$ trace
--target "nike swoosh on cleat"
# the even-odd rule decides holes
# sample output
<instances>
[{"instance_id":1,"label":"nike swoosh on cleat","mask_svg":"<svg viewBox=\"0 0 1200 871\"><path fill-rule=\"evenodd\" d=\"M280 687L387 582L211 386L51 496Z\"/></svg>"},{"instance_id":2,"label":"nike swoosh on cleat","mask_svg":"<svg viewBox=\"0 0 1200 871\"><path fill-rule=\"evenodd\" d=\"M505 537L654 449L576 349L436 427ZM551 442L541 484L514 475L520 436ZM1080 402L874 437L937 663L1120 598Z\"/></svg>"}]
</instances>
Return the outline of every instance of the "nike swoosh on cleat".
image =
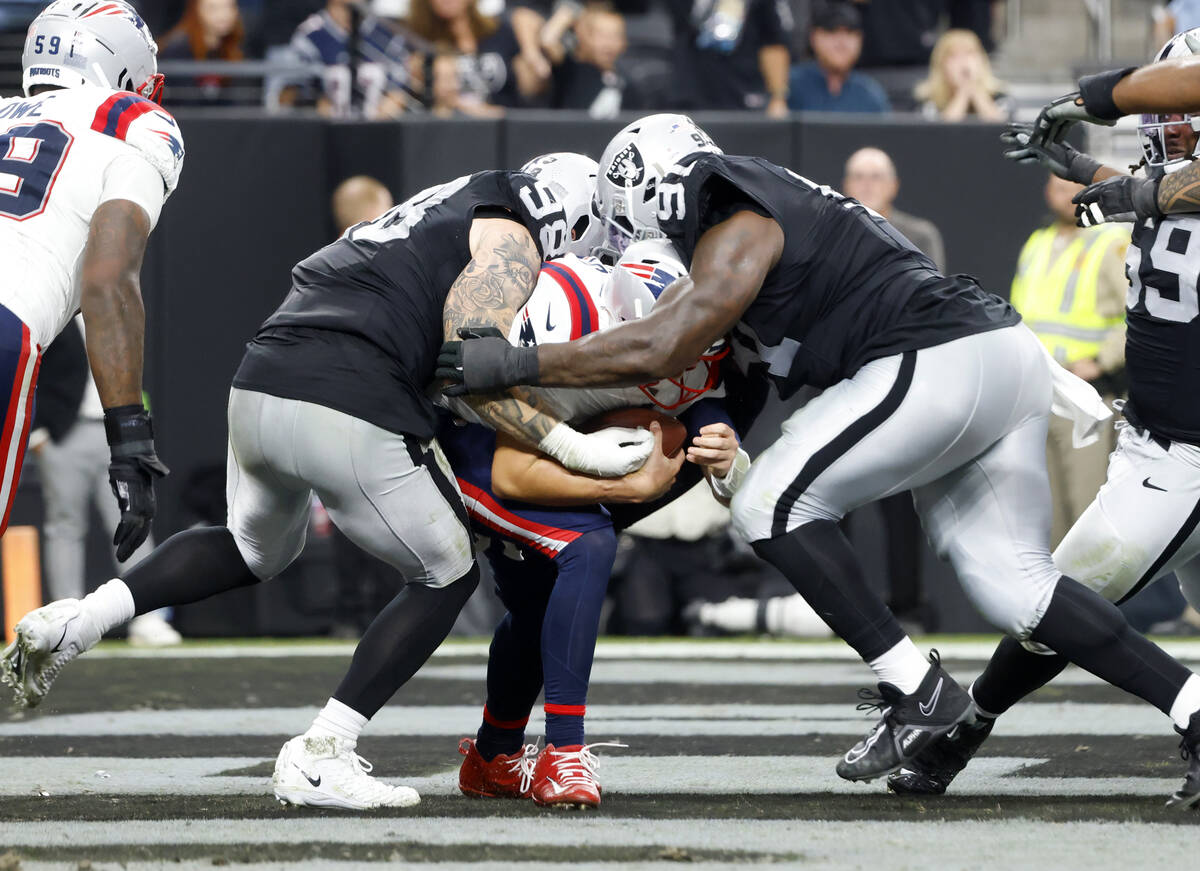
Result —
<instances>
[{"instance_id":1,"label":"nike swoosh on cleat","mask_svg":"<svg viewBox=\"0 0 1200 871\"><path fill-rule=\"evenodd\" d=\"M922 715L927 717L931 715L937 704L944 684L944 678L939 678L938 682L932 695L927 703L919 703L918 707Z\"/></svg>"},{"instance_id":2,"label":"nike swoosh on cleat","mask_svg":"<svg viewBox=\"0 0 1200 871\"><path fill-rule=\"evenodd\" d=\"M51 653L58 652L63 641L64 640L71 622L74 621L68 621L64 628L59 640L50 650Z\"/></svg>"},{"instance_id":3,"label":"nike swoosh on cleat","mask_svg":"<svg viewBox=\"0 0 1200 871\"><path fill-rule=\"evenodd\" d=\"M568 788L549 777L547 780L554 795L560 795L566 791Z\"/></svg>"},{"instance_id":4,"label":"nike swoosh on cleat","mask_svg":"<svg viewBox=\"0 0 1200 871\"><path fill-rule=\"evenodd\" d=\"M293 763L294 766L309 783L314 787L320 787L322 779L319 775L316 779L311 778L298 764Z\"/></svg>"},{"instance_id":5,"label":"nike swoosh on cleat","mask_svg":"<svg viewBox=\"0 0 1200 871\"><path fill-rule=\"evenodd\" d=\"M886 728L886 722L881 722L874 732L862 742L862 749L856 753L857 745L846 752L844 757L844 761L849 764L855 764L866 756L881 736Z\"/></svg>"},{"instance_id":6,"label":"nike swoosh on cleat","mask_svg":"<svg viewBox=\"0 0 1200 871\"><path fill-rule=\"evenodd\" d=\"M1143 487L1150 489L1157 490L1163 492L1168 492L1166 489L1152 484L1148 476L1142 483Z\"/></svg>"}]
</instances>

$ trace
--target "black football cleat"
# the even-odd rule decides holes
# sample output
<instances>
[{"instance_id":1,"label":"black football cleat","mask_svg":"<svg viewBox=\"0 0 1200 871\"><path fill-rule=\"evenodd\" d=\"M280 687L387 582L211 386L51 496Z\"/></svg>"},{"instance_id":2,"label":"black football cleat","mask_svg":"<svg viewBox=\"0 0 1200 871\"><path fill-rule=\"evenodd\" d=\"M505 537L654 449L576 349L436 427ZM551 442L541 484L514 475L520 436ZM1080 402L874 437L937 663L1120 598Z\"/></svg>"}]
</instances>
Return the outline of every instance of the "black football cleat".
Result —
<instances>
[{"instance_id":1,"label":"black football cleat","mask_svg":"<svg viewBox=\"0 0 1200 871\"><path fill-rule=\"evenodd\" d=\"M838 775L847 780L869 780L891 773L906 765L932 742L944 735L972 714L972 702L969 695L940 665L940 657L935 649L930 656L931 666L915 693L906 696L894 685L884 682L878 685L878 695L865 688L859 691L859 697L866 701L857 708L861 710L878 709L883 716L878 724L839 761L836 768Z\"/></svg>"},{"instance_id":2,"label":"black football cleat","mask_svg":"<svg viewBox=\"0 0 1200 871\"><path fill-rule=\"evenodd\" d=\"M995 722L991 719L967 720L958 724L943 736L929 743L923 751L888 778L888 789L894 793L905 795L942 795L956 776L964 769L990 734Z\"/></svg>"},{"instance_id":3,"label":"black football cleat","mask_svg":"<svg viewBox=\"0 0 1200 871\"><path fill-rule=\"evenodd\" d=\"M1182 736L1180 750L1182 758L1188 761L1189 765L1183 786L1169 798L1165 806L1181 809L1200 809L1200 710L1192 715L1187 730L1176 729Z\"/></svg>"}]
</instances>

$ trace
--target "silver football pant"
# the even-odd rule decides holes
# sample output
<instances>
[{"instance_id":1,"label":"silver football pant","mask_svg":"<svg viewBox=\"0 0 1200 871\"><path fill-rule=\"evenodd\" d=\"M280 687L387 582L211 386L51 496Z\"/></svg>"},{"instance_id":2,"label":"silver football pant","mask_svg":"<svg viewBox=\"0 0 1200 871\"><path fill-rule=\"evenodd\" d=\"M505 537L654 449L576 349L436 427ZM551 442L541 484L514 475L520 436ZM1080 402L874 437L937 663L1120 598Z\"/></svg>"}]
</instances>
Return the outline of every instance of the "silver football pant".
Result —
<instances>
[{"instance_id":1,"label":"silver football pant","mask_svg":"<svg viewBox=\"0 0 1200 871\"><path fill-rule=\"evenodd\" d=\"M357 546L400 571L408 581L440 588L467 574L475 559L461 493L436 440L426 443L382 429L355 417L321 405L233 387L228 406L229 441L227 467L228 526L248 567L263 580L277 575L299 555L304 544L313 492L318 496L335 524Z\"/></svg>"},{"instance_id":2,"label":"silver football pant","mask_svg":"<svg viewBox=\"0 0 1200 871\"><path fill-rule=\"evenodd\" d=\"M848 511L898 492L912 489L915 506L936 553L949 559L974 606L995 626L1019 639L1026 639L1043 616L1060 576L1049 552L1050 500L1045 461L1045 444L1052 389L1048 363L1035 336L1021 324L874 361L814 399L786 420L781 437L756 460L732 504L734 528L748 541L778 537L812 520L840 520Z\"/></svg>"}]
</instances>

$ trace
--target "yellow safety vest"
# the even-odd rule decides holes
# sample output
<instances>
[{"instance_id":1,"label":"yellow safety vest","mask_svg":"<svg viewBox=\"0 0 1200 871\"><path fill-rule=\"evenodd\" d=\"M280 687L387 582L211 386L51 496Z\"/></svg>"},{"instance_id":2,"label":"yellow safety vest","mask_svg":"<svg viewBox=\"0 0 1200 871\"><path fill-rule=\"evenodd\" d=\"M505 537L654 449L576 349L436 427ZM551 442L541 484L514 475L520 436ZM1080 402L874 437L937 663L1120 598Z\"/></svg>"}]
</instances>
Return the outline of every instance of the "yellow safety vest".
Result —
<instances>
[{"instance_id":1,"label":"yellow safety vest","mask_svg":"<svg viewBox=\"0 0 1200 871\"><path fill-rule=\"evenodd\" d=\"M1096 357L1108 332L1124 320L1123 316L1103 317L1097 313L1097 293L1100 267L1112 245L1129 245L1129 232L1120 226L1103 226L1080 231L1053 260L1051 254L1058 229L1054 225L1034 231L1022 248L1011 290L1010 301L1054 357L1064 365L1083 359Z\"/></svg>"}]
</instances>

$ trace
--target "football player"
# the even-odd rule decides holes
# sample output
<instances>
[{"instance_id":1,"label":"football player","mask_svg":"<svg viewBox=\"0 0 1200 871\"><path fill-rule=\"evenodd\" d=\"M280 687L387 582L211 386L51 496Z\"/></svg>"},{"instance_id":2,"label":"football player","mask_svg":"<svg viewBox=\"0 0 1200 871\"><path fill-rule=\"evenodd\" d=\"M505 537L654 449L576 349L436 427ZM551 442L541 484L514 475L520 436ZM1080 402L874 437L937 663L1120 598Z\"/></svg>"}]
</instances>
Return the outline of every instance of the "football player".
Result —
<instances>
[{"instance_id":1,"label":"football player","mask_svg":"<svg viewBox=\"0 0 1200 871\"><path fill-rule=\"evenodd\" d=\"M1128 276L1126 370L1130 381L1117 447L1110 459L1107 481L1053 554L1056 567L1116 603L1124 602L1160 576L1174 571L1190 604L1200 607L1200 419L1188 377L1193 349L1199 344L1197 283L1200 279L1200 219L1184 214L1135 219L1126 272ZM1001 713L1061 672L1067 663L1060 655L1039 655L1006 638L970 691L977 706L974 717L940 740L889 779L889 786L898 793L941 794L981 746ZM1147 170L1142 180L1155 186L1195 165L1200 138L1190 116L1143 116L1139 129ZM1009 157L1022 162L1037 162L1074 181L1094 177L1129 178L1062 143L1030 141L1031 129L1018 127L1007 136ZM1194 756L1188 779L1168 803L1188 808L1200 804L1200 769ZM1159 60L1190 57L1200 49L1194 31L1174 37L1156 54ZM1195 744L1184 741L1184 753L1195 754Z\"/></svg>"},{"instance_id":2,"label":"football player","mask_svg":"<svg viewBox=\"0 0 1200 871\"><path fill-rule=\"evenodd\" d=\"M586 698L600 615L616 552L614 521L623 528L633 521L625 505L643 515L661 505L684 460L684 451L667 460L657 447L643 468L621 479L604 480L571 472L552 460L480 425L446 426L439 435L496 578L497 589L508 610L496 630L489 656L486 702L477 738L461 740L460 790L473 797L531 798L540 805L597 806L601 799L594 753L585 738ZM658 294L685 270L667 241L650 240L631 247L613 269L586 255L601 241L592 232L600 223L590 215L597 163L581 155L555 154L539 158L522 167L559 194L574 234L567 254L544 265L536 288L513 324L508 341L525 346L568 340L649 312ZM726 489L750 463L715 397L719 397L718 349L677 378L640 388L542 391L568 419L585 419L609 409L652 404L670 414L684 414L697 436L687 456ZM543 683L545 687L546 748L525 744L525 725Z\"/></svg>"},{"instance_id":3,"label":"football player","mask_svg":"<svg viewBox=\"0 0 1200 871\"><path fill-rule=\"evenodd\" d=\"M756 157L725 156L706 133L683 115L655 115L638 120L619 133L602 155L599 205L615 246L659 235L675 241L689 262L690 275L672 284L648 316L574 341L522 349L488 337L447 343L439 356L439 372L459 382L452 390L485 391L516 383L573 386L641 383L679 370L729 330L735 352L786 398L805 383L825 390L786 421L781 437L755 461L732 503L734 527L783 573L830 626L869 664L880 681L878 694L862 691L881 712L879 723L836 765L841 777L862 781L895 771L932 741L973 715L971 699L932 655L927 662L868 583L858 558L836 523L848 509L909 489L936 551L950 559L969 596L987 618L1014 638L1039 642L1170 714L1189 748L1200 748L1200 679L1132 629L1114 605L1055 568L1048 547L1049 504L1043 445L1054 391L1051 361L1011 307L964 276L947 277L879 216L834 191Z\"/></svg>"},{"instance_id":4,"label":"football player","mask_svg":"<svg viewBox=\"0 0 1200 871\"><path fill-rule=\"evenodd\" d=\"M184 157L183 137L173 117L158 105L163 76L157 74L155 43L141 17L123 0L87 3L62 1L50 3L30 24L22 56L24 97L0 100L0 376L9 395L0 444L0 535L6 529L25 450L41 353L80 310L85 321L88 356L102 404L111 457L109 480L122 513L113 540L119 562L127 559L148 536L155 509L153 481L168 471L155 454L150 416L142 404L144 319L139 274L148 237L179 177Z\"/></svg>"},{"instance_id":5,"label":"football player","mask_svg":"<svg viewBox=\"0 0 1200 871\"><path fill-rule=\"evenodd\" d=\"M121 579L110 581L82 600L58 600L25 616L0 664L19 701L32 707L42 699L60 670L116 624L167 604L181 605L276 576L303 548L311 498L315 492L340 530L359 547L396 568L409 582L366 630L344 679L306 733L287 742L278 756L272 785L281 802L358 809L416 804L417 792L374 779L354 748L363 726L441 643L477 583L478 571L463 501L435 438L436 411L428 394L439 343L459 330L507 328L533 288L543 258L560 254L570 234L562 208L549 188L523 172L485 171L431 187L369 222L358 224L293 268L291 291L250 342L234 380L228 403L227 526L188 530L171 537ZM649 432L581 434L567 425L532 392L521 388L471 400L477 417L515 439L528 442L574 471L618 477L641 466L653 446Z\"/></svg>"}]
</instances>

